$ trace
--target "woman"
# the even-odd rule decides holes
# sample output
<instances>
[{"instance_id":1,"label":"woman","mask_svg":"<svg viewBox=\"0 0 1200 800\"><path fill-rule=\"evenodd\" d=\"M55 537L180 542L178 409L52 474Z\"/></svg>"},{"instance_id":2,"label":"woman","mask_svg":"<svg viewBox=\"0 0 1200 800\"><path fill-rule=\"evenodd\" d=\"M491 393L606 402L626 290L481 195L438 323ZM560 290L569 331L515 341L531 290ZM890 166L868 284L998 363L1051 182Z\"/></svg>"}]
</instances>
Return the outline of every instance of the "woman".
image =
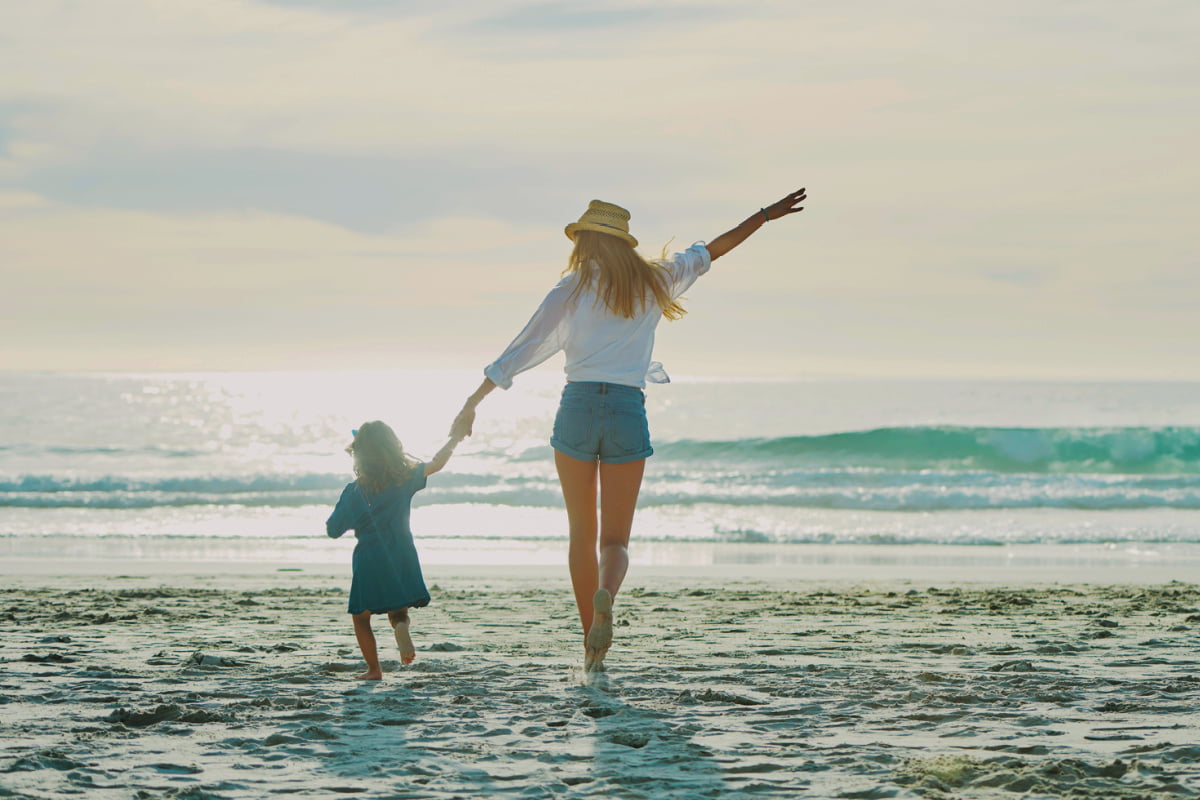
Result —
<instances>
[{"instance_id":1,"label":"woman","mask_svg":"<svg viewBox=\"0 0 1200 800\"><path fill-rule=\"evenodd\" d=\"M594 199L577 222L567 225L564 232L575 244L562 280L552 289L523 330L494 363L485 368L485 380L469 398L452 426L451 437L470 435L478 403L496 387L509 388L515 375L538 365L557 352L565 350L567 380L550 439L570 526L569 567L584 634L586 670L599 671L612 640L612 604L628 569L627 546L646 459L652 452L644 407L644 383L668 381L661 364L651 361L655 329L660 318L677 319L685 313L677 300L714 261L737 246L766 223L799 211L806 196L803 188L756 213L706 245L701 242L662 262L648 262L636 253L637 240L629 233L629 213L620 207ZM600 496L599 526L596 517L597 482Z\"/></svg>"}]
</instances>

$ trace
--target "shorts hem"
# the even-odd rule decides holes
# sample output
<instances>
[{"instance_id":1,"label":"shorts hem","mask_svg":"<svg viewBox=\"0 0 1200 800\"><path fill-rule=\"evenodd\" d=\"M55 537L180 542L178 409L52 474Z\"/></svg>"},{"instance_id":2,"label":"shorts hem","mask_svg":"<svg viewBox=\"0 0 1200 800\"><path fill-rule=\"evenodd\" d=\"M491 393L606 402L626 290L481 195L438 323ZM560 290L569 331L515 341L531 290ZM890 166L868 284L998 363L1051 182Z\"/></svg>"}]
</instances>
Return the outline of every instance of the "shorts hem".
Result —
<instances>
[{"instance_id":1,"label":"shorts hem","mask_svg":"<svg viewBox=\"0 0 1200 800\"><path fill-rule=\"evenodd\" d=\"M574 459L587 462L589 461L594 462L597 460L597 455L568 446L559 441L552 438L550 442L552 448Z\"/></svg>"},{"instance_id":2,"label":"shorts hem","mask_svg":"<svg viewBox=\"0 0 1200 800\"><path fill-rule=\"evenodd\" d=\"M653 448L649 448L636 454L606 457L601 456L598 460L602 463L616 465L623 464L645 459L653 454Z\"/></svg>"},{"instance_id":3,"label":"shorts hem","mask_svg":"<svg viewBox=\"0 0 1200 800\"><path fill-rule=\"evenodd\" d=\"M570 447L557 440L551 439L550 443L553 449L577 460L588 462L597 462L616 465L629 463L650 457L654 452L653 447L631 454L625 454L614 456L603 456Z\"/></svg>"}]
</instances>

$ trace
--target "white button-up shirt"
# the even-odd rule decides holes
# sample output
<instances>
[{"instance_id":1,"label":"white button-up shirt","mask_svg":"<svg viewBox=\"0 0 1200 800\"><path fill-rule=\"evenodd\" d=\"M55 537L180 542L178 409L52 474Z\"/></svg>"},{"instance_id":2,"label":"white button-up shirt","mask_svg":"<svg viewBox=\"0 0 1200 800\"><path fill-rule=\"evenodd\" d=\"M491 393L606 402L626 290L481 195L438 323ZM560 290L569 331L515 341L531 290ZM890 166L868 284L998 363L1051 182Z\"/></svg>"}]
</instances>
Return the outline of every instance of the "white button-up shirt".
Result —
<instances>
[{"instance_id":1,"label":"white button-up shirt","mask_svg":"<svg viewBox=\"0 0 1200 800\"><path fill-rule=\"evenodd\" d=\"M565 372L568 381L598 381L644 388L646 382L663 383L670 381L661 364L651 361L656 327L663 313L651 296L640 314L628 319L611 313L596 294L594 286L584 287L574 302L568 302L579 278L577 273L566 276L551 290L525 327L500 356L484 370L486 376L500 388L509 389L516 375L541 363L562 349L566 354ZM668 273L668 291L675 300L711 267L711 258L704 243L697 243L663 263Z\"/></svg>"}]
</instances>

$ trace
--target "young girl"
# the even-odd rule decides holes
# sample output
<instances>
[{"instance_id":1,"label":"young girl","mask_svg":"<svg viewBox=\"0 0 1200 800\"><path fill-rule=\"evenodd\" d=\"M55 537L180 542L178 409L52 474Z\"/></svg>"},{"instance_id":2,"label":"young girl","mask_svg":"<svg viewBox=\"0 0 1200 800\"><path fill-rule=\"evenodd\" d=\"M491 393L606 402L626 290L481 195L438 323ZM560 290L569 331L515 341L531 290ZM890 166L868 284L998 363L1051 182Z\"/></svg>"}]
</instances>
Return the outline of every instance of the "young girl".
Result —
<instances>
[{"instance_id":1,"label":"young girl","mask_svg":"<svg viewBox=\"0 0 1200 800\"><path fill-rule=\"evenodd\" d=\"M404 665L415 660L415 650L409 631L409 609L426 606L431 600L425 585L409 524L412 495L426 486L426 478L444 468L461 437L452 437L429 463L420 463L405 453L394 431L382 421L372 421L353 431L354 440L346 449L353 456L356 481L346 486L327 524L327 535L336 539L352 528L358 538L353 555L353 576L349 602L356 637L368 669L355 677L362 680L380 680L382 676L370 615L387 613Z\"/></svg>"}]
</instances>

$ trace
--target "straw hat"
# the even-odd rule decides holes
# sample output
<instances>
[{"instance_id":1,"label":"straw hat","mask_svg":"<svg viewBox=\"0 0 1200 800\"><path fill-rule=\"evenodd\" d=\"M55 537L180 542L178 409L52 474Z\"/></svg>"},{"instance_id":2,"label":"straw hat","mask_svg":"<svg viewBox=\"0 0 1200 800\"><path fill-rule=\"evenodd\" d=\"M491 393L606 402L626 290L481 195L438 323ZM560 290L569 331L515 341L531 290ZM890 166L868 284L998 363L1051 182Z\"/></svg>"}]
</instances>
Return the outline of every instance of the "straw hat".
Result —
<instances>
[{"instance_id":1,"label":"straw hat","mask_svg":"<svg viewBox=\"0 0 1200 800\"><path fill-rule=\"evenodd\" d=\"M577 222L569 224L564 228L568 238L574 240L574 233L579 230L586 230L609 234L624 240L635 248L639 243L629 232L630 212L616 205L598 200L592 200L587 209Z\"/></svg>"}]
</instances>

